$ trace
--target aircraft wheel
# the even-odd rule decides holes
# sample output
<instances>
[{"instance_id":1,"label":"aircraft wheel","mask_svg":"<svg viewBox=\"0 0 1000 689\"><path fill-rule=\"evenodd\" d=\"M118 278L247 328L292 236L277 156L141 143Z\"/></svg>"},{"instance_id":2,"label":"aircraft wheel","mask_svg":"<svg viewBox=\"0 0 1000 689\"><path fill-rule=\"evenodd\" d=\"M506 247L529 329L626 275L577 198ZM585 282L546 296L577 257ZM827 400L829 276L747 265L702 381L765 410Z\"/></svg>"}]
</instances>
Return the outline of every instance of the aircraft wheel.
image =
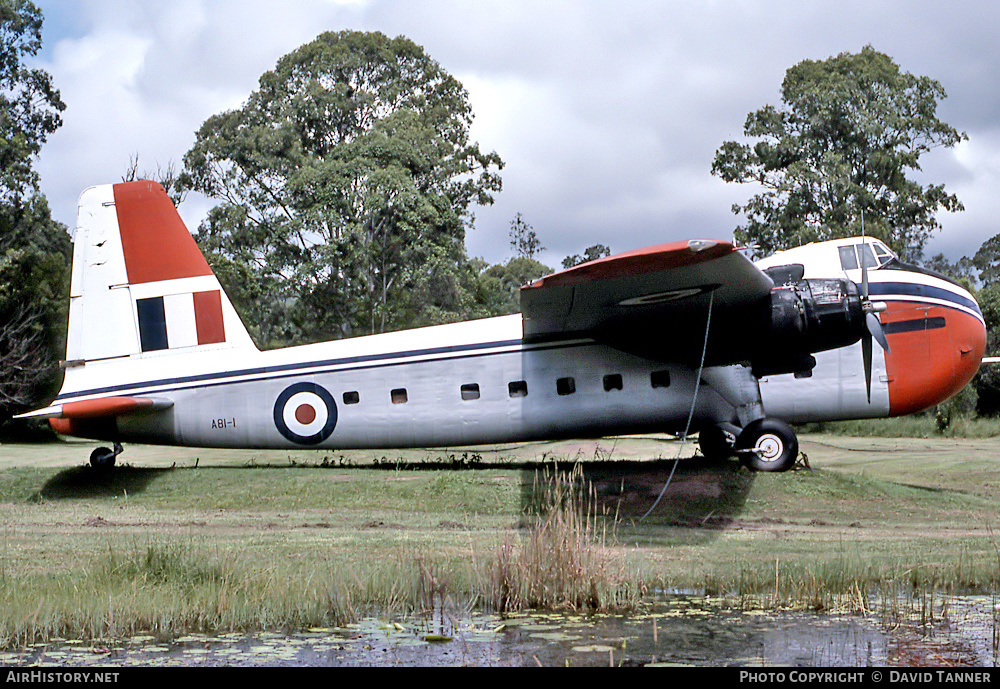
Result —
<instances>
[{"instance_id":1,"label":"aircraft wheel","mask_svg":"<svg viewBox=\"0 0 1000 689\"><path fill-rule=\"evenodd\" d=\"M750 469L756 471L781 472L791 469L794 465L798 455L798 441L794 430L787 424L776 419L763 418L749 423L742 431L737 439L736 448L741 462Z\"/></svg>"},{"instance_id":2,"label":"aircraft wheel","mask_svg":"<svg viewBox=\"0 0 1000 689\"><path fill-rule=\"evenodd\" d=\"M106 447L97 447L91 454L90 459L90 463L93 468L101 470L106 470L110 469L115 465L116 457L122 453L123 449L120 443L116 442L113 450Z\"/></svg>"},{"instance_id":3,"label":"aircraft wheel","mask_svg":"<svg viewBox=\"0 0 1000 689\"><path fill-rule=\"evenodd\" d=\"M98 447L91 453L90 460L90 464L94 469L105 470L112 468L115 464L116 454L112 449L105 447Z\"/></svg>"},{"instance_id":4,"label":"aircraft wheel","mask_svg":"<svg viewBox=\"0 0 1000 689\"><path fill-rule=\"evenodd\" d=\"M734 448L736 440L741 431L738 426L728 423L723 423L709 426L700 431L698 440L700 449L705 458L711 461L724 461L735 454Z\"/></svg>"}]
</instances>

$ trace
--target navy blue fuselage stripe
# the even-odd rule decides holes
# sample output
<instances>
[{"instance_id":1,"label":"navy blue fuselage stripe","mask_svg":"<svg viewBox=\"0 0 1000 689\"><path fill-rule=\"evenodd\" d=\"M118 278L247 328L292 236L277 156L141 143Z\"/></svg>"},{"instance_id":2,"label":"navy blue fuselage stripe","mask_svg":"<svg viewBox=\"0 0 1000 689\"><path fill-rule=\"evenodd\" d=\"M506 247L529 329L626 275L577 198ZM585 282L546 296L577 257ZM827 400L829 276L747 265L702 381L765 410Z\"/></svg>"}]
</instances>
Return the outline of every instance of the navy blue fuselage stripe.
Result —
<instances>
[{"instance_id":1,"label":"navy blue fuselage stripe","mask_svg":"<svg viewBox=\"0 0 1000 689\"><path fill-rule=\"evenodd\" d=\"M485 349L522 345L522 339L486 343L479 343L374 355L368 355L273 366L260 367L229 372L218 372L207 374L139 382L75 392L57 397L52 403L57 404L66 399L72 399L85 396L129 390L138 393L156 394L149 389L165 386L184 386L190 384L205 383L202 388L231 383L231 379L244 376L265 375L264 380L285 378L300 375L315 375L330 372L318 369L355 365L345 370L368 368L363 364L377 364L381 362L380 366L394 366L415 363L411 358L443 354L455 354L449 357L441 357L431 361L443 361L474 356L473 352ZM594 346L596 342L579 342L575 341L523 348L519 351L539 351L581 346ZM502 351L490 353L491 355L515 353L519 352ZM236 382L254 382L260 379ZM169 388L158 392L170 392Z\"/></svg>"},{"instance_id":2,"label":"navy blue fuselage stripe","mask_svg":"<svg viewBox=\"0 0 1000 689\"><path fill-rule=\"evenodd\" d=\"M887 335L891 334L939 329L946 327L946 319L943 317L932 317L900 321L884 324L884 331Z\"/></svg>"},{"instance_id":3,"label":"navy blue fuselage stripe","mask_svg":"<svg viewBox=\"0 0 1000 689\"><path fill-rule=\"evenodd\" d=\"M890 297L894 295L932 298L951 302L966 307L982 317L981 311L978 305L974 300L966 298L947 289L921 284L897 282L892 283L882 282L873 282L869 284L870 296L879 296Z\"/></svg>"}]
</instances>

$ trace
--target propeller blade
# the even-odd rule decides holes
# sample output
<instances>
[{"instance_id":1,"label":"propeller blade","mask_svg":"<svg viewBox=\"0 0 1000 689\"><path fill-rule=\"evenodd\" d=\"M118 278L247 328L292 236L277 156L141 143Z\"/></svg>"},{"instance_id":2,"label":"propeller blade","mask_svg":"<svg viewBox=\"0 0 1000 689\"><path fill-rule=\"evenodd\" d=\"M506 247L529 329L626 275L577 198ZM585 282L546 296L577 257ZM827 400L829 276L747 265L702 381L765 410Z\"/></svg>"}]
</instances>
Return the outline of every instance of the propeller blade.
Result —
<instances>
[{"instance_id":1,"label":"propeller blade","mask_svg":"<svg viewBox=\"0 0 1000 689\"><path fill-rule=\"evenodd\" d=\"M873 360L872 336L866 332L861 339L866 386L866 390L868 402L871 403L872 358Z\"/></svg>"},{"instance_id":2,"label":"propeller blade","mask_svg":"<svg viewBox=\"0 0 1000 689\"><path fill-rule=\"evenodd\" d=\"M874 313L870 311L866 313L866 324L869 332L878 342L880 346L887 354L891 351L881 322L878 316Z\"/></svg>"}]
</instances>

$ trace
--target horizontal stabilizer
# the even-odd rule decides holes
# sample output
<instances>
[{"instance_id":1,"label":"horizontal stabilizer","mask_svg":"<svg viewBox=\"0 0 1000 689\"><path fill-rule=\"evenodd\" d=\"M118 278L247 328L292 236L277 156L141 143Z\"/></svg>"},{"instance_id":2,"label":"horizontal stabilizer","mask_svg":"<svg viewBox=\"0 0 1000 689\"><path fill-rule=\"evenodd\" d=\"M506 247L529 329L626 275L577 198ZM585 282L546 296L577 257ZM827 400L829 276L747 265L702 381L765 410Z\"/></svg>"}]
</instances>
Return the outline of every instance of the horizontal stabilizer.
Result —
<instances>
[{"instance_id":1,"label":"horizontal stabilizer","mask_svg":"<svg viewBox=\"0 0 1000 689\"><path fill-rule=\"evenodd\" d=\"M14 417L19 419L34 418L93 419L100 418L110 418L130 414L158 411L173 407L173 401L165 398L145 397L124 397L118 396L93 399L54 405Z\"/></svg>"}]
</instances>

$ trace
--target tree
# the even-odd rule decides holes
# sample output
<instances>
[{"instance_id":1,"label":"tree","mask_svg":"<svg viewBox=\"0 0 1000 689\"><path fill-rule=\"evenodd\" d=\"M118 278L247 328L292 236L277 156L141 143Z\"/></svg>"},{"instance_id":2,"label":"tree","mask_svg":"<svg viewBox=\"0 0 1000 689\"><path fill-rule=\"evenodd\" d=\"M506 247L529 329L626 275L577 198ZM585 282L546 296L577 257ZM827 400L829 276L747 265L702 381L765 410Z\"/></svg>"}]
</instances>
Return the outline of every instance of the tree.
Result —
<instances>
[{"instance_id":1,"label":"tree","mask_svg":"<svg viewBox=\"0 0 1000 689\"><path fill-rule=\"evenodd\" d=\"M552 268L532 258L521 256L516 256L504 262L486 267L480 273L478 282L479 288L475 299L481 306L482 315L492 316L519 313L520 309L520 290L524 285L553 272Z\"/></svg>"},{"instance_id":2,"label":"tree","mask_svg":"<svg viewBox=\"0 0 1000 689\"><path fill-rule=\"evenodd\" d=\"M587 248L582 256L578 254L569 256L563 259L562 264L562 268L567 269L577 265L601 258L610 256L611 252L610 248L602 244L597 244Z\"/></svg>"},{"instance_id":3,"label":"tree","mask_svg":"<svg viewBox=\"0 0 1000 689\"><path fill-rule=\"evenodd\" d=\"M974 266L979 272L979 279L986 285L1000 285L1000 233L984 242L971 260Z\"/></svg>"},{"instance_id":4,"label":"tree","mask_svg":"<svg viewBox=\"0 0 1000 689\"><path fill-rule=\"evenodd\" d=\"M982 365L972 384L977 394L977 413L982 416L1000 416L1000 366L993 364ZM993 282L980 289L976 296L985 320L987 331L986 353L994 356L1000 349L1000 283Z\"/></svg>"},{"instance_id":5,"label":"tree","mask_svg":"<svg viewBox=\"0 0 1000 689\"><path fill-rule=\"evenodd\" d=\"M25 58L33 56L41 49L41 30L43 18L39 9L27 0L0 0L0 126L3 136L0 140L0 204L15 204L37 192L38 180L32 165L32 158L38 154L47 137L61 125L61 113L65 108L47 73L38 69L30 69L24 65Z\"/></svg>"},{"instance_id":6,"label":"tree","mask_svg":"<svg viewBox=\"0 0 1000 689\"><path fill-rule=\"evenodd\" d=\"M175 206L179 206L186 199L186 192L179 183L179 174L173 162L169 162L166 167L157 166L154 171L144 170L140 173L139 166L139 154L131 156L125 173L122 177L122 182L130 182L138 180L145 180L154 181L162 186Z\"/></svg>"},{"instance_id":7,"label":"tree","mask_svg":"<svg viewBox=\"0 0 1000 689\"><path fill-rule=\"evenodd\" d=\"M517 213L515 218L511 223L509 233L511 247L517 257L533 259L537 253L545 250L533 229L523 218L522 213Z\"/></svg>"},{"instance_id":8,"label":"tree","mask_svg":"<svg viewBox=\"0 0 1000 689\"><path fill-rule=\"evenodd\" d=\"M53 221L45 198L40 193L33 161L49 135L59 127L65 106L46 72L26 67L24 61L37 53L41 46L42 14L34 4L25 0L0 0L0 143L0 422L34 405L53 392L58 382L59 370L56 364L64 336L70 241L65 227Z\"/></svg>"},{"instance_id":9,"label":"tree","mask_svg":"<svg viewBox=\"0 0 1000 689\"><path fill-rule=\"evenodd\" d=\"M920 170L920 156L937 147L951 147L968 138L936 117L937 102L947 96L938 81L902 72L892 59L868 46L856 54L845 53L823 61L804 60L787 71L782 86L782 107L766 106L747 115L743 134L756 143L725 142L716 153L711 173L728 182L761 184L766 190L743 205L733 205L734 214L744 213L748 222L736 229L737 242L756 246L761 254L809 242L860 234L863 220L865 232L886 242L905 259L918 259L927 240L939 226L935 215L939 210L960 211L964 206L941 185L920 185L906 174Z\"/></svg>"},{"instance_id":10,"label":"tree","mask_svg":"<svg viewBox=\"0 0 1000 689\"><path fill-rule=\"evenodd\" d=\"M1000 349L1000 235L995 235L983 243L971 260L978 272L978 277L983 286L975 295L984 318L987 330L986 353L994 356ZM1000 416L1000 365L985 365L980 368L972 384L977 393L977 412L982 416ZM963 257L962 261L970 260Z\"/></svg>"},{"instance_id":11,"label":"tree","mask_svg":"<svg viewBox=\"0 0 1000 689\"><path fill-rule=\"evenodd\" d=\"M972 259L964 256L955 262L949 261L941 252L922 262L924 267L941 274L959 283L971 293L975 294L978 280L978 271Z\"/></svg>"},{"instance_id":12,"label":"tree","mask_svg":"<svg viewBox=\"0 0 1000 689\"><path fill-rule=\"evenodd\" d=\"M210 117L198 131L195 144L185 156L181 185L220 200L197 233L222 279L238 279L241 285L227 284L241 309L258 311L258 334L265 344L291 340L310 340L377 332L460 316L466 300L455 295L470 274L464 244L465 230L473 224L472 206L492 203L492 193L499 191L502 162L495 153L484 153L468 137L473 117L464 88L413 42L403 37L390 39L380 33L328 32L280 59L242 108ZM241 295L263 300L255 307L240 299Z\"/></svg>"}]
</instances>

